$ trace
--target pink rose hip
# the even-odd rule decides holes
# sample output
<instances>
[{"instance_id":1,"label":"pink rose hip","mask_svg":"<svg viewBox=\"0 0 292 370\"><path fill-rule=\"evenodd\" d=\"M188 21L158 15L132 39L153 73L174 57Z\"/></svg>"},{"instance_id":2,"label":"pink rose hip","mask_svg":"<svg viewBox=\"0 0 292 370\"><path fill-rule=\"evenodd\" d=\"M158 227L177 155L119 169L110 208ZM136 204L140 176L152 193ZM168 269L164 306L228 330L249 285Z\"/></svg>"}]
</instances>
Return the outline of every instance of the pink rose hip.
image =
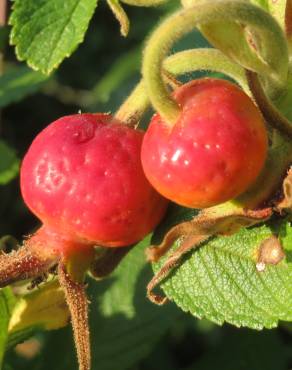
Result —
<instances>
[{"instance_id":1,"label":"pink rose hip","mask_svg":"<svg viewBox=\"0 0 292 370\"><path fill-rule=\"evenodd\" d=\"M167 201L157 193L149 183L143 172L140 157L140 151L144 133L125 126L108 114L78 114L63 117L50 124L36 137L24 158L21 169L21 189L24 201L34 214L42 221L43 225L31 240L45 247L53 248L56 253L68 253L72 250L88 246L99 245L107 247L118 247L132 244L140 240L157 225L165 213Z\"/></svg>"},{"instance_id":2,"label":"pink rose hip","mask_svg":"<svg viewBox=\"0 0 292 370\"><path fill-rule=\"evenodd\" d=\"M182 86L175 91L174 98L181 107L181 115L173 125L166 122L157 114L152 119L143 140L142 151L142 163L146 176L157 191L167 198L181 205L194 208L203 208L212 206L234 198L246 190L255 180L262 168L266 158L268 141L265 125L260 112L251 99L236 85L221 79L212 79L207 78L192 81Z\"/></svg>"}]
</instances>

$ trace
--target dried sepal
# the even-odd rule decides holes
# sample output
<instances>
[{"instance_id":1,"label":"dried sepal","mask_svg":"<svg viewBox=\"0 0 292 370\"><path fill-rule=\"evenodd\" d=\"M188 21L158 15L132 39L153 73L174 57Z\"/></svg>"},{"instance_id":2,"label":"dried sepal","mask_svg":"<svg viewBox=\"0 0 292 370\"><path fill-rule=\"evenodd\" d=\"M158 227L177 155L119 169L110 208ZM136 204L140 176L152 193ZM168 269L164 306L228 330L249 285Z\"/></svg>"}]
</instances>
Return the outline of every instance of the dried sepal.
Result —
<instances>
[{"instance_id":1,"label":"dried sepal","mask_svg":"<svg viewBox=\"0 0 292 370\"><path fill-rule=\"evenodd\" d=\"M205 241L211 237L208 235L198 235L194 236L187 237L183 240L179 248L173 253L169 256L166 261L161 268L150 281L147 286L147 297L154 303L158 305L162 305L167 302L167 298L154 293L153 290L163 279L167 277L170 272L178 265L183 255L201 245Z\"/></svg>"},{"instance_id":2,"label":"dried sepal","mask_svg":"<svg viewBox=\"0 0 292 370\"><path fill-rule=\"evenodd\" d=\"M201 211L193 220L181 223L171 228L165 235L162 241L159 245L148 248L146 252L148 260L152 262L158 261L160 257L164 255L171 247L175 241L181 237L195 236L200 235L209 235L209 236L221 234L227 235L235 232L242 227L248 227L268 219L272 214L272 210L270 207L257 210L246 210L240 207L228 207L224 204L208 208Z\"/></svg>"},{"instance_id":3,"label":"dried sepal","mask_svg":"<svg viewBox=\"0 0 292 370\"><path fill-rule=\"evenodd\" d=\"M289 211L291 211L292 209L292 169L291 167L288 171L287 175L283 182L283 196L284 196L280 203L277 205L276 209L281 212L284 210Z\"/></svg>"},{"instance_id":4,"label":"dried sepal","mask_svg":"<svg viewBox=\"0 0 292 370\"><path fill-rule=\"evenodd\" d=\"M172 247L176 240L181 239L180 245L166 260L163 265L148 284L147 289L147 296L152 302L160 305L164 304L167 300L166 298L153 293L153 289L164 279L167 277L174 267L178 266L182 256L191 250L199 246L213 236L218 235L229 235L237 231L242 227L248 227L267 220L272 214L272 207L256 210L246 210L239 207L223 204L218 206L208 208L201 211L193 220L179 224L171 228L165 235L161 243L157 246L152 246L146 250L147 257L149 261L153 262L157 261Z\"/></svg>"}]
</instances>

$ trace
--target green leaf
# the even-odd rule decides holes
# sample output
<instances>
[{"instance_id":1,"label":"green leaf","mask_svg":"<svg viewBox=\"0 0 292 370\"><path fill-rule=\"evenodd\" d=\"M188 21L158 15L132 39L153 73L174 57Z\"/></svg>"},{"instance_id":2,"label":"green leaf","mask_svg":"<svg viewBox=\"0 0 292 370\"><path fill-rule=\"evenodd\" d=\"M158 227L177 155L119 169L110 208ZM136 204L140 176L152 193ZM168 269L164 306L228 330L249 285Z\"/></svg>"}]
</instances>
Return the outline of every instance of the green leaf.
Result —
<instances>
[{"instance_id":1,"label":"green leaf","mask_svg":"<svg viewBox=\"0 0 292 370\"><path fill-rule=\"evenodd\" d=\"M7 71L4 75L0 76L0 108L4 107L12 103L16 102L20 100L26 96L33 93L37 91L48 78L47 76L39 72L32 71L31 69L25 66L20 66Z\"/></svg>"},{"instance_id":2,"label":"green leaf","mask_svg":"<svg viewBox=\"0 0 292 370\"><path fill-rule=\"evenodd\" d=\"M231 331L225 334L218 344L209 350L202 358L187 370L208 370L212 369L237 370L245 370L249 369L260 370L284 370L288 369L288 352L282 342L280 337L276 331L255 332L242 330L240 331Z\"/></svg>"},{"instance_id":3,"label":"green leaf","mask_svg":"<svg viewBox=\"0 0 292 370\"><path fill-rule=\"evenodd\" d=\"M149 237L133 249L127 255L114 273L108 278L98 282L91 280L89 288L90 310L90 323L92 350L92 370L98 370L127 369L149 354L161 337L180 313L173 305L158 307L149 302L146 296L146 285L151 276L151 267L145 263L144 248L149 245ZM40 358L40 364L46 363L46 368L56 370L77 369L76 359L71 330L64 330L59 332L51 333L49 339L45 345L45 351ZM66 352L66 359L63 358Z\"/></svg>"},{"instance_id":4,"label":"green leaf","mask_svg":"<svg viewBox=\"0 0 292 370\"><path fill-rule=\"evenodd\" d=\"M256 268L256 255L261 242L273 234L274 229L270 226L261 226L250 229L243 229L234 235L227 237L219 237L212 239L186 258L182 263L162 285L163 290L169 299L174 301L181 308L200 318L204 317L220 325L227 322L237 326L245 326L257 329L277 327L279 320L292 321L292 287L291 283L292 275L292 264L290 253L282 262L275 266L267 266L263 272L258 272ZM285 247L292 233L292 226L286 222L285 233L280 233L282 243ZM161 265L162 261L154 266L156 272ZM282 224L280 230L284 230Z\"/></svg>"},{"instance_id":5,"label":"green leaf","mask_svg":"<svg viewBox=\"0 0 292 370\"><path fill-rule=\"evenodd\" d=\"M8 327L12 309L14 305L15 299L13 294L10 288L5 288L0 290L0 345L0 369L2 366L3 358L5 351L6 344L8 335Z\"/></svg>"},{"instance_id":6,"label":"green leaf","mask_svg":"<svg viewBox=\"0 0 292 370\"><path fill-rule=\"evenodd\" d=\"M0 140L0 185L4 185L6 184L11 180L18 174L19 166L19 161L13 149L7 145L4 141Z\"/></svg>"},{"instance_id":7,"label":"green leaf","mask_svg":"<svg viewBox=\"0 0 292 370\"><path fill-rule=\"evenodd\" d=\"M12 26L11 37L10 42L16 46L16 53L19 60L25 60L34 69L39 70L47 74L51 73L62 62L65 57L69 57L76 48L83 40L91 18L97 5L97 0L26 0L15 0L13 7L13 11L9 21Z\"/></svg>"}]
</instances>

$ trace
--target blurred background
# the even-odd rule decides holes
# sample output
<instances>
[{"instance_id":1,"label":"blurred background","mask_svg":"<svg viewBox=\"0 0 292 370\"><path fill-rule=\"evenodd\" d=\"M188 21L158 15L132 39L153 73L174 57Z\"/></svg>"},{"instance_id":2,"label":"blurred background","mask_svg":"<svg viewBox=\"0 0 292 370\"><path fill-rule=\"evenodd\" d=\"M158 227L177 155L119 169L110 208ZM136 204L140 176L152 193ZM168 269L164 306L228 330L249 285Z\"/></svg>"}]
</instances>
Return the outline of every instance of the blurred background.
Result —
<instances>
[{"instance_id":1,"label":"blurred background","mask_svg":"<svg viewBox=\"0 0 292 370\"><path fill-rule=\"evenodd\" d=\"M36 78L29 75L26 67L19 68L18 94L11 85L12 97L6 101L1 98L1 82L0 87L1 122L0 127L0 208L0 236L12 235L20 241L23 235L31 233L38 225L38 221L26 208L21 199L19 189L18 164L36 134L49 123L62 116L79 112L114 112L127 96L140 78L141 53L145 38L161 18L178 6L178 2L174 0L156 9L149 9L124 6L132 24L128 38L121 37L118 23L104 1L100 1L96 14L92 20L84 42L72 56L64 61L59 69L49 78ZM205 320L199 320L181 311L172 304L157 308L145 299L145 287L151 276L150 267L140 262L129 286L133 288L134 295L121 297L122 271L129 266L124 266L111 278L99 283L89 282L91 309L90 315L92 335L93 369L100 370L214 370L292 370L292 327L281 323L278 329L258 331L235 328L229 325L217 326ZM60 330L49 332L38 332L33 338L6 353L5 370L78 369L70 326ZM16 60L13 48L8 46L8 30L0 34L4 56L2 84L9 84L9 80L4 79L7 72L21 65ZM193 33L179 43L175 50L207 45L198 33ZM128 263L143 260L143 245L132 257Z\"/></svg>"}]
</instances>

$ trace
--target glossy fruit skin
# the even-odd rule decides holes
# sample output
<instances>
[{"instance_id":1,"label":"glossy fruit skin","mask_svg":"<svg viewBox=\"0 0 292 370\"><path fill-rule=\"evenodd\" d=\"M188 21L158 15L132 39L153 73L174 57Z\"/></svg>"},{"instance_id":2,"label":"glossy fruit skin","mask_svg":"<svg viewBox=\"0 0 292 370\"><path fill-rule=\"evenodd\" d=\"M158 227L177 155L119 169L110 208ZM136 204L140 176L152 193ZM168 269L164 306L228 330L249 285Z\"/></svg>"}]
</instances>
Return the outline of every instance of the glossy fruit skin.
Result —
<instances>
[{"instance_id":1,"label":"glossy fruit skin","mask_svg":"<svg viewBox=\"0 0 292 370\"><path fill-rule=\"evenodd\" d=\"M60 118L45 128L34 140L24 158L21 169L21 191L25 202L30 209L45 224L38 233L40 239L49 239L51 244L62 245L67 243L73 249L80 245L84 246L93 244L109 247L115 247L129 245L140 240L156 226L164 215L168 202L156 192L146 179L142 168L140 156L141 146L144 133L125 126L108 114L79 114Z\"/></svg>"},{"instance_id":2,"label":"glossy fruit skin","mask_svg":"<svg viewBox=\"0 0 292 370\"><path fill-rule=\"evenodd\" d=\"M227 81L220 79L206 78L192 81L182 86L175 91L174 98L182 108L181 116L173 126L168 124L157 114L153 116L143 141L142 148L142 165L147 178L159 193L167 198L183 206L194 208L203 208L212 206L234 198L246 190L255 180L264 165L267 153L268 141L266 128L260 112L251 99L237 86Z\"/></svg>"}]
</instances>

